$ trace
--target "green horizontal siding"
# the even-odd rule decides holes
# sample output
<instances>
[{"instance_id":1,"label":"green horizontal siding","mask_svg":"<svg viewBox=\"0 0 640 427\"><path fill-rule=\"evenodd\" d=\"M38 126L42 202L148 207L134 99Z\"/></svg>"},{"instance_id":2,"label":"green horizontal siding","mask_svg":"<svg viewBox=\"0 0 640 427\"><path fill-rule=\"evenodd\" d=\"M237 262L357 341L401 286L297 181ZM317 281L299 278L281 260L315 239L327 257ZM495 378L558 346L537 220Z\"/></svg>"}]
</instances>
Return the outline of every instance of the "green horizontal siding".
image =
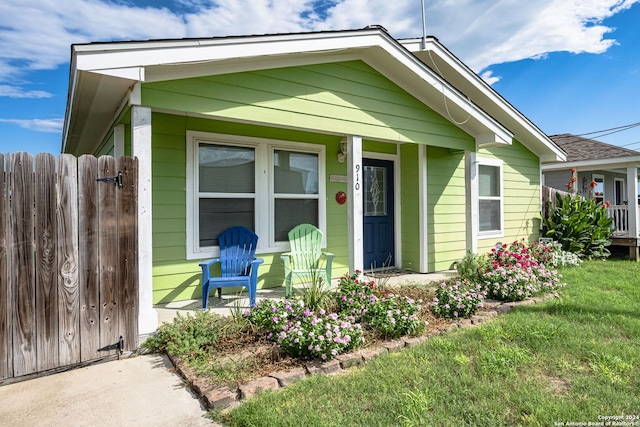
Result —
<instances>
[{"instance_id":1,"label":"green horizontal siding","mask_svg":"<svg viewBox=\"0 0 640 427\"><path fill-rule=\"evenodd\" d=\"M414 144L405 144L400 146L401 212L401 237L402 245L401 249L402 259L402 267L407 270L420 271L420 238L419 227L420 215L418 179L419 166L418 157L418 146Z\"/></svg>"},{"instance_id":2,"label":"green horizontal siding","mask_svg":"<svg viewBox=\"0 0 640 427\"><path fill-rule=\"evenodd\" d=\"M459 149L470 148L473 143L472 139L460 129L367 65L359 61L314 65L149 83L143 84L142 95L144 104L152 107L197 113L219 118L341 134L355 134L371 139L392 141L425 143Z\"/></svg>"},{"instance_id":3,"label":"green horizontal siding","mask_svg":"<svg viewBox=\"0 0 640 427\"><path fill-rule=\"evenodd\" d=\"M504 237L498 239L494 238L478 239L478 253L486 253L499 241L510 243L523 238L527 241L535 241L539 238L540 216L540 165L538 157L527 149L520 143L514 140L511 147L497 147L485 150L481 150L478 154L478 158L488 158L499 159L503 161L504 215Z\"/></svg>"},{"instance_id":4,"label":"green horizontal siding","mask_svg":"<svg viewBox=\"0 0 640 427\"><path fill-rule=\"evenodd\" d=\"M466 201L464 159L464 153L430 146L427 150L427 181L428 265L428 271L438 271L452 268L454 262L463 257L466 251Z\"/></svg>"},{"instance_id":5,"label":"green horizontal siding","mask_svg":"<svg viewBox=\"0 0 640 427\"><path fill-rule=\"evenodd\" d=\"M197 260L186 260L186 130L222 133L322 144L327 147L326 183L327 189L327 250L335 254L333 276L338 277L348 271L347 207L334 202L335 193L347 190L347 183L329 182L329 175L346 175L346 164L339 164L334 158L340 149L340 137L251 125L237 124L205 119L154 113L152 119L153 143L152 166L153 228L153 298L154 303L201 297L200 270ZM260 267L259 288L282 286L285 277L279 253L273 254L258 254L266 262ZM378 151L389 150L388 145L373 144L371 148Z\"/></svg>"}]
</instances>

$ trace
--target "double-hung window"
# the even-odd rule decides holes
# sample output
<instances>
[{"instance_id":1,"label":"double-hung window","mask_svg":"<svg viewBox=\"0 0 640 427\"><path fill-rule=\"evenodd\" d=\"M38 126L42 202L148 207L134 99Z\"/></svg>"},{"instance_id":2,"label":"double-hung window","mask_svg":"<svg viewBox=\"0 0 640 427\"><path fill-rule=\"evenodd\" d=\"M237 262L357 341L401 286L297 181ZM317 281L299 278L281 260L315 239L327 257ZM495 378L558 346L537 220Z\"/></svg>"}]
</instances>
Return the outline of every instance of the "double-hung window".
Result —
<instances>
[{"instance_id":1,"label":"double-hung window","mask_svg":"<svg viewBox=\"0 0 640 427\"><path fill-rule=\"evenodd\" d=\"M478 228L480 237L495 237L503 235L503 193L502 162L493 160L483 159L479 159L478 166L478 202L479 212L478 216L479 226Z\"/></svg>"},{"instance_id":2,"label":"double-hung window","mask_svg":"<svg viewBox=\"0 0 640 427\"><path fill-rule=\"evenodd\" d=\"M217 237L227 228L237 225L243 225L256 232L259 237L257 252L262 253L288 251L288 231L300 223L311 223L325 231L325 195L324 146L320 145L196 132L187 132L187 260L218 256L219 252Z\"/></svg>"}]
</instances>

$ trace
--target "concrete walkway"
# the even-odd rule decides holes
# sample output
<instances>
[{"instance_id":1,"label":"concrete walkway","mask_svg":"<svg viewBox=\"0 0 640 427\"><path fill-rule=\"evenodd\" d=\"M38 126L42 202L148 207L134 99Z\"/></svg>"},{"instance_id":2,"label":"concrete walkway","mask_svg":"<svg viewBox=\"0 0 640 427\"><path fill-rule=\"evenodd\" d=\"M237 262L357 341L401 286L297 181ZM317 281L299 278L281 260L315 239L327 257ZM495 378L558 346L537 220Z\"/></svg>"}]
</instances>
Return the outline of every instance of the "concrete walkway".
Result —
<instances>
[{"instance_id":1,"label":"concrete walkway","mask_svg":"<svg viewBox=\"0 0 640 427\"><path fill-rule=\"evenodd\" d=\"M206 411L188 388L184 387L181 378L173 372L173 366L166 356L156 355L143 355L95 365L0 387L0 426L48 426L90 426L94 427L135 426L213 426L212 422L204 417Z\"/></svg>"}]
</instances>

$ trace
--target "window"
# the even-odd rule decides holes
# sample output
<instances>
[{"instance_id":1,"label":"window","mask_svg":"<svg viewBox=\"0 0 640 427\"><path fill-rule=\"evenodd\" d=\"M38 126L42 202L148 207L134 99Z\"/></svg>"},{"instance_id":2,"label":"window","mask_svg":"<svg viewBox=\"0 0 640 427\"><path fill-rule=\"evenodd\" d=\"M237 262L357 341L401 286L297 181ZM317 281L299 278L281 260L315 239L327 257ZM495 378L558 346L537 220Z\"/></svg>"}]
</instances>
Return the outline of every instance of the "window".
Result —
<instances>
[{"instance_id":1,"label":"window","mask_svg":"<svg viewBox=\"0 0 640 427\"><path fill-rule=\"evenodd\" d=\"M370 166L364 166L363 170L364 174L365 189L370 189L369 191L365 191L363 195L364 199L364 216L387 216L387 188L386 167Z\"/></svg>"},{"instance_id":2,"label":"window","mask_svg":"<svg viewBox=\"0 0 640 427\"><path fill-rule=\"evenodd\" d=\"M482 237L494 237L502 234L503 230L503 200L502 196L503 192L502 179L502 163L497 161L480 160L478 167L478 178L479 232Z\"/></svg>"},{"instance_id":3,"label":"window","mask_svg":"<svg viewBox=\"0 0 640 427\"><path fill-rule=\"evenodd\" d=\"M605 199L604 180L604 175L592 174L592 181L595 182L595 187L593 187L592 192L593 197L596 202L603 203Z\"/></svg>"},{"instance_id":4,"label":"window","mask_svg":"<svg viewBox=\"0 0 640 427\"><path fill-rule=\"evenodd\" d=\"M274 213L274 233L276 242L288 242L288 232L297 225L304 223L310 223L319 227L318 214L319 177L318 170L318 153L303 153L281 150L274 150L273 162L274 182L273 191Z\"/></svg>"},{"instance_id":5,"label":"window","mask_svg":"<svg viewBox=\"0 0 640 427\"><path fill-rule=\"evenodd\" d=\"M626 191L625 184L625 180L620 178L614 178L614 196L613 205L622 205L627 203Z\"/></svg>"},{"instance_id":6,"label":"window","mask_svg":"<svg viewBox=\"0 0 640 427\"><path fill-rule=\"evenodd\" d=\"M299 223L312 223L324 231L325 223L324 146L318 145L196 132L187 132L187 259L196 259L219 256L217 236L224 230L235 225L243 225L255 231L259 235L258 253L288 251L288 231Z\"/></svg>"}]
</instances>

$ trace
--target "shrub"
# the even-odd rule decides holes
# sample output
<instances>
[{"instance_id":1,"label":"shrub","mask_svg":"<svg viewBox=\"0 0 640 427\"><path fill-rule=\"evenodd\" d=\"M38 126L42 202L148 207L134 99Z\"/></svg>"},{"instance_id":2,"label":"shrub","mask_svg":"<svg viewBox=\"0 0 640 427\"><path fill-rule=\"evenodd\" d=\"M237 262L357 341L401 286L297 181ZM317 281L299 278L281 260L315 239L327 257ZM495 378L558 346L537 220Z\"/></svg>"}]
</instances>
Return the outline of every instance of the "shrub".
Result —
<instances>
[{"instance_id":1,"label":"shrub","mask_svg":"<svg viewBox=\"0 0 640 427\"><path fill-rule=\"evenodd\" d=\"M425 321L421 322L418 316L421 301L416 302L415 300L390 294L387 290L377 286L373 281L361 281L357 279L360 272L356 270L354 274L341 277L337 297L337 303L340 313L352 316L361 322L365 328L376 331L385 336L396 338L408 334L415 334L423 330L426 325Z\"/></svg>"},{"instance_id":2,"label":"shrub","mask_svg":"<svg viewBox=\"0 0 640 427\"><path fill-rule=\"evenodd\" d=\"M289 300L279 301L263 300L251 310L248 316L250 322L268 332L267 338L277 342L285 352L295 357L315 357L327 360L361 345L363 341L361 326L353 317L340 316L335 313L327 314L324 309L320 309L317 314L304 305L303 301L293 302Z\"/></svg>"},{"instance_id":3,"label":"shrub","mask_svg":"<svg viewBox=\"0 0 640 427\"><path fill-rule=\"evenodd\" d=\"M367 314L366 319L369 326L383 335L387 337L397 338L404 335L411 335L423 332L427 324L426 322L421 322L418 316L421 300L416 301L408 297L389 295L380 299L373 304Z\"/></svg>"},{"instance_id":4,"label":"shrub","mask_svg":"<svg viewBox=\"0 0 640 427\"><path fill-rule=\"evenodd\" d=\"M561 275L555 270L549 270L543 265L531 265L525 266L521 264L506 266L498 266L488 271L484 275L484 282L489 297L503 301L520 301L535 295L548 293L564 285L560 283Z\"/></svg>"},{"instance_id":5,"label":"shrub","mask_svg":"<svg viewBox=\"0 0 640 427\"><path fill-rule=\"evenodd\" d=\"M456 263L456 269L461 278L466 279L473 283L479 283L481 271L485 270L488 266L488 261L486 255L479 255L469 251L464 255L466 256Z\"/></svg>"},{"instance_id":6,"label":"shrub","mask_svg":"<svg viewBox=\"0 0 640 427\"><path fill-rule=\"evenodd\" d=\"M592 199L583 199L569 195L563 197L557 192L556 197L556 207L551 210L548 218L544 218L545 235L559 242L563 250L577 254L580 258L604 258L611 254L607 248L611 243L609 239L612 231L613 218L607 218L606 211L601 203L597 203Z\"/></svg>"},{"instance_id":7,"label":"shrub","mask_svg":"<svg viewBox=\"0 0 640 427\"><path fill-rule=\"evenodd\" d=\"M340 277L336 299L339 312L353 316L357 319L362 319L366 314L372 305L387 293L387 292L377 287L373 281L360 281L358 278L361 272L356 270L353 274Z\"/></svg>"},{"instance_id":8,"label":"shrub","mask_svg":"<svg viewBox=\"0 0 640 427\"><path fill-rule=\"evenodd\" d=\"M529 248L531 254L538 263L543 264L548 268L552 268L574 266L579 266L582 262L576 254L563 250L561 245L558 242L554 241L549 243L537 242L532 243Z\"/></svg>"},{"instance_id":9,"label":"shrub","mask_svg":"<svg viewBox=\"0 0 640 427\"><path fill-rule=\"evenodd\" d=\"M450 279L440 284L436 291L436 296L433 300L431 311L437 316L447 318L455 318L468 317L476 313L482 305L487 291L479 284L473 284L468 280Z\"/></svg>"},{"instance_id":10,"label":"shrub","mask_svg":"<svg viewBox=\"0 0 640 427\"><path fill-rule=\"evenodd\" d=\"M205 354L206 348L216 342L226 330L232 327L232 322L212 312L206 311L196 311L194 317L189 313L185 316L178 314L174 321L160 325L155 336L150 338L141 345L155 352L166 352L174 356L192 359Z\"/></svg>"},{"instance_id":11,"label":"shrub","mask_svg":"<svg viewBox=\"0 0 640 427\"><path fill-rule=\"evenodd\" d=\"M561 276L554 270L547 269L543 262L551 262L553 256L550 248L536 244L526 245L523 240L506 245L498 242L489 255L490 268L483 273L481 278L486 288L489 297L504 301L520 301L537 294L547 293L561 286L560 281Z\"/></svg>"},{"instance_id":12,"label":"shrub","mask_svg":"<svg viewBox=\"0 0 640 427\"><path fill-rule=\"evenodd\" d=\"M283 350L292 356L301 357L312 357L327 360L361 345L363 341L361 325L348 318L342 317L335 313L327 314L322 309L319 315L313 315L300 319L295 319L287 323L274 337Z\"/></svg>"}]
</instances>

